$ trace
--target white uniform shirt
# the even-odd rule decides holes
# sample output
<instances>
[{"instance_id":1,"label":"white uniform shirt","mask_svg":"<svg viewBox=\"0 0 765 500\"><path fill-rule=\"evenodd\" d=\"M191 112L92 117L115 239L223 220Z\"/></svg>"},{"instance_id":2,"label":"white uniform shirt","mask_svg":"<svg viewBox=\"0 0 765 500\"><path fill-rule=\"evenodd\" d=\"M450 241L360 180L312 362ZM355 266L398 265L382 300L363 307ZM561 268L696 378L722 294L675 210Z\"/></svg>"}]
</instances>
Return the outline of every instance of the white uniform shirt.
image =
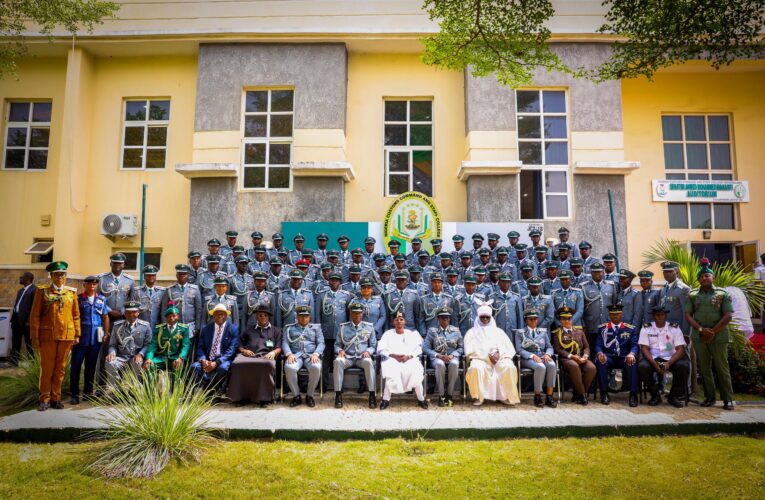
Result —
<instances>
[{"instance_id":1,"label":"white uniform shirt","mask_svg":"<svg viewBox=\"0 0 765 500\"><path fill-rule=\"evenodd\" d=\"M641 328L638 344L649 346L652 355L654 359L661 358L668 361L674 355L677 346L682 346L686 345L682 332L679 327L672 327L669 322L665 323L664 327L658 328L653 321L650 326Z\"/></svg>"}]
</instances>

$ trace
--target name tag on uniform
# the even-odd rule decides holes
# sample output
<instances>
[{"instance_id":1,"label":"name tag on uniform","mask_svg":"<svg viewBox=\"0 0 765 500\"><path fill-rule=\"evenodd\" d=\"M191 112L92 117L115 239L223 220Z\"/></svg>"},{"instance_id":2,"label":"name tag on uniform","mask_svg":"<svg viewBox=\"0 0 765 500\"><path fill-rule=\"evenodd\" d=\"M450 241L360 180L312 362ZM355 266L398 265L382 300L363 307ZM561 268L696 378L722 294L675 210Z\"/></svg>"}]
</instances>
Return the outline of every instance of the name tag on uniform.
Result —
<instances>
[{"instance_id":1,"label":"name tag on uniform","mask_svg":"<svg viewBox=\"0 0 765 500\"><path fill-rule=\"evenodd\" d=\"M274 346L274 342L271 340L267 340L265 344L267 348L273 348Z\"/></svg>"}]
</instances>

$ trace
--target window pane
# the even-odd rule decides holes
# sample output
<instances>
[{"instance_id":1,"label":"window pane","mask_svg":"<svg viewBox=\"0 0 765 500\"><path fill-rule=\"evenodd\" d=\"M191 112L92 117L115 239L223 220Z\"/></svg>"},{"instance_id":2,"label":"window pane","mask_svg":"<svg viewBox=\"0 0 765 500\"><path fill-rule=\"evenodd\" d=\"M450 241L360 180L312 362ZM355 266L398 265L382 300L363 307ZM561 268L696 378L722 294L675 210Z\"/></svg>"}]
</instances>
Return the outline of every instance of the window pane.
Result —
<instances>
[{"instance_id":1,"label":"window pane","mask_svg":"<svg viewBox=\"0 0 765 500\"><path fill-rule=\"evenodd\" d=\"M688 174L688 180L709 180L709 174Z\"/></svg>"},{"instance_id":2,"label":"window pane","mask_svg":"<svg viewBox=\"0 0 765 500\"><path fill-rule=\"evenodd\" d=\"M269 144L269 164L273 164L286 165L290 164L290 144Z\"/></svg>"},{"instance_id":3,"label":"window pane","mask_svg":"<svg viewBox=\"0 0 765 500\"><path fill-rule=\"evenodd\" d=\"M145 252L144 257L144 265L152 265L161 270L161 253L155 253Z\"/></svg>"},{"instance_id":4,"label":"window pane","mask_svg":"<svg viewBox=\"0 0 765 500\"><path fill-rule=\"evenodd\" d=\"M545 176L546 180L546 192L553 193L567 193L566 172L547 172Z\"/></svg>"},{"instance_id":5,"label":"window pane","mask_svg":"<svg viewBox=\"0 0 765 500\"><path fill-rule=\"evenodd\" d=\"M258 143L256 144L245 144L245 164L266 164L266 143Z\"/></svg>"},{"instance_id":6,"label":"window pane","mask_svg":"<svg viewBox=\"0 0 765 500\"><path fill-rule=\"evenodd\" d=\"M384 145L406 145L406 125L385 125L385 132Z\"/></svg>"},{"instance_id":7,"label":"window pane","mask_svg":"<svg viewBox=\"0 0 765 500\"><path fill-rule=\"evenodd\" d=\"M389 195L398 195L409 191L409 175L389 175Z\"/></svg>"},{"instance_id":8,"label":"window pane","mask_svg":"<svg viewBox=\"0 0 765 500\"><path fill-rule=\"evenodd\" d=\"M706 139L706 136L703 116L684 116L685 128L685 141L701 141Z\"/></svg>"},{"instance_id":9,"label":"window pane","mask_svg":"<svg viewBox=\"0 0 765 500\"><path fill-rule=\"evenodd\" d=\"M520 174L520 191L521 219L543 219L542 192L542 171L522 170Z\"/></svg>"},{"instance_id":10,"label":"window pane","mask_svg":"<svg viewBox=\"0 0 765 500\"><path fill-rule=\"evenodd\" d=\"M165 157L166 151L163 147L162 149L151 149L147 150L146 168L165 168Z\"/></svg>"},{"instance_id":11,"label":"window pane","mask_svg":"<svg viewBox=\"0 0 765 500\"><path fill-rule=\"evenodd\" d=\"M711 209L710 204L704 203L703 204L697 203L690 203L691 223L691 229L711 229Z\"/></svg>"},{"instance_id":12,"label":"window pane","mask_svg":"<svg viewBox=\"0 0 765 500\"><path fill-rule=\"evenodd\" d=\"M546 203L547 217L567 217L568 215L567 196L555 195L547 195L546 198Z\"/></svg>"},{"instance_id":13,"label":"window pane","mask_svg":"<svg viewBox=\"0 0 765 500\"><path fill-rule=\"evenodd\" d=\"M728 141L730 137L729 132L728 116L708 116L709 139L713 141Z\"/></svg>"},{"instance_id":14,"label":"window pane","mask_svg":"<svg viewBox=\"0 0 765 500\"><path fill-rule=\"evenodd\" d=\"M685 174L666 174L665 177L666 180L685 180Z\"/></svg>"},{"instance_id":15,"label":"window pane","mask_svg":"<svg viewBox=\"0 0 765 500\"><path fill-rule=\"evenodd\" d=\"M293 111L293 96L294 92L291 90L273 90L271 93L271 112L280 112Z\"/></svg>"},{"instance_id":16,"label":"window pane","mask_svg":"<svg viewBox=\"0 0 765 500\"><path fill-rule=\"evenodd\" d=\"M662 124L663 140L668 141L682 141L682 132L680 116L662 116Z\"/></svg>"},{"instance_id":17,"label":"window pane","mask_svg":"<svg viewBox=\"0 0 765 500\"><path fill-rule=\"evenodd\" d=\"M541 143L537 142L519 142L519 159L522 161L523 165L542 165Z\"/></svg>"},{"instance_id":18,"label":"window pane","mask_svg":"<svg viewBox=\"0 0 765 500\"><path fill-rule=\"evenodd\" d=\"M406 101L385 101L385 121L406 121Z\"/></svg>"},{"instance_id":19,"label":"window pane","mask_svg":"<svg viewBox=\"0 0 765 500\"><path fill-rule=\"evenodd\" d=\"M27 132L27 128L14 128L8 128L7 146L15 146L26 147Z\"/></svg>"},{"instance_id":20,"label":"window pane","mask_svg":"<svg viewBox=\"0 0 765 500\"><path fill-rule=\"evenodd\" d=\"M167 146L167 127L148 127L148 133L147 146Z\"/></svg>"},{"instance_id":21,"label":"window pane","mask_svg":"<svg viewBox=\"0 0 765 500\"><path fill-rule=\"evenodd\" d=\"M545 165L568 165L568 157L567 142L545 142Z\"/></svg>"},{"instance_id":22,"label":"window pane","mask_svg":"<svg viewBox=\"0 0 765 500\"><path fill-rule=\"evenodd\" d=\"M727 170L731 169L730 146L727 144L710 144L710 164L712 169L716 169Z\"/></svg>"},{"instance_id":23,"label":"window pane","mask_svg":"<svg viewBox=\"0 0 765 500\"><path fill-rule=\"evenodd\" d=\"M47 165L48 150L29 150L28 169L45 169Z\"/></svg>"},{"instance_id":24,"label":"window pane","mask_svg":"<svg viewBox=\"0 0 765 500\"><path fill-rule=\"evenodd\" d=\"M32 121L35 122L50 122L51 120L52 102L37 102L33 104Z\"/></svg>"},{"instance_id":25,"label":"window pane","mask_svg":"<svg viewBox=\"0 0 765 500\"><path fill-rule=\"evenodd\" d=\"M30 147L48 147L49 141L50 128L31 128Z\"/></svg>"},{"instance_id":26,"label":"window pane","mask_svg":"<svg viewBox=\"0 0 765 500\"><path fill-rule=\"evenodd\" d=\"M543 91L543 111L546 113L565 113L565 93L562 91Z\"/></svg>"},{"instance_id":27,"label":"window pane","mask_svg":"<svg viewBox=\"0 0 765 500\"><path fill-rule=\"evenodd\" d=\"M270 134L273 137L290 137L292 134L292 127L293 115L272 115L270 127L271 127Z\"/></svg>"},{"instance_id":28,"label":"window pane","mask_svg":"<svg viewBox=\"0 0 765 500\"><path fill-rule=\"evenodd\" d=\"M562 116L558 116L548 117L550 116L544 118L544 134L545 138L551 138L564 139L567 137L566 122L566 118Z\"/></svg>"},{"instance_id":29,"label":"window pane","mask_svg":"<svg viewBox=\"0 0 765 500\"><path fill-rule=\"evenodd\" d=\"M706 144L686 144L687 166L688 169L707 169Z\"/></svg>"},{"instance_id":30,"label":"window pane","mask_svg":"<svg viewBox=\"0 0 765 500\"><path fill-rule=\"evenodd\" d=\"M146 102L144 101L126 101L126 109L125 120L130 121L145 120L146 116L146 108L145 110Z\"/></svg>"},{"instance_id":31,"label":"window pane","mask_svg":"<svg viewBox=\"0 0 765 500\"><path fill-rule=\"evenodd\" d=\"M683 148L682 144L664 144L664 149L665 169L684 169Z\"/></svg>"},{"instance_id":32,"label":"window pane","mask_svg":"<svg viewBox=\"0 0 765 500\"><path fill-rule=\"evenodd\" d=\"M266 112L268 103L268 91L246 91L245 112Z\"/></svg>"},{"instance_id":33,"label":"window pane","mask_svg":"<svg viewBox=\"0 0 765 500\"><path fill-rule=\"evenodd\" d=\"M14 122L25 122L29 121L30 111L30 103L25 103L15 102L10 104L9 121Z\"/></svg>"},{"instance_id":34,"label":"window pane","mask_svg":"<svg viewBox=\"0 0 765 500\"><path fill-rule=\"evenodd\" d=\"M539 100L539 91L517 91L517 104L519 113L537 113L540 111Z\"/></svg>"},{"instance_id":35,"label":"window pane","mask_svg":"<svg viewBox=\"0 0 765 500\"><path fill-rule=\"evenodd\" d=\"M138 252L122 252L125 256L125 262L124 269L132 270L137 269L138 265Z\"/></svg>"},{"instance_id":36,"label":"window pane","mask_svg":"<svg viewBox=\"0 0 765 500\"><path fill-rule=\"evenodd\" d=\"M164 121L169 120L170 114L170 101L166 100L159 101L150 101L149 120L162 120Z\"/></svg>"},{"instance_id":37,"label":"window pane","mask_svg":"<svg viewBox=\"0 0 765 500\"><path fill-rule=\"evenodd\" d=\"M245 137L266 137L266 131L267 115L256 115L254 116L245 116L245 128L244 133Z\"/></svg>"},{"instance_id":38,"label":"window pane","mask_svg":"<svg viewBox=\"0 0 765 500\"><path fill-rule=\"evenodd\" d=\"M145 130L143 126L139 127L125 127L125 140L124 145L129 146L144 146L144 132Z\"/></svg>"},{"instance_id":39,"label":"window pane","mask_svg":"<svg viewBox=\"0 0 765 500\"><path fill-rule=\"evenodd\" d=\"M415 151L412 153L413 157L413 190L418 191L428 196L432 196L432 151Z\"/></svg>"},{"instance_id":40,"label":"window pane","mask_svg":"<svg viewBox=\"0 0 765 500\"><path fill-rule=\"evenodd\" d=\"M428 146L432 144L432 129L431 125L410 125L410 145L423 145Z\"/></svg>"},{"instance_id":41,"label":"window pane","mask_svg":"<svg viewBox=\"0 0 765 500\"><path fill-rule=\"evenodd\" d=\"M288 167L280 167L276 168L272 167L269 170L269 183L268 187L274 189L285 189L289 188L290 168Z\"/></svg>"},{"instance_id":42,"label":"window pane","mask_svg":"<svg viewBox=\"0 0 765 500\"><path fill-rule=\"evenodd\" d=\"M24 168L25 153L25 149L8 149L6 152L5 164L5 168Z\"/></svg>"},{"instance_id":43,"label":"window pane","mask_svg":"<svg viewBox=\"0 0 765 500\"><path fill-rule=\"evenodd\" d=\"M712 180L732 180L732 175L730 174L712 174L711 176Z\"/></svg>"},{"instance_id":44,"label":"window pane","mask_svg":"<svg viewBox=\"0 0 765 500\"><path fill-rule=\"evenodd\" d=\"M713 205L714 209L715 229L735 229L734 224L734 204L723 204L717 203Z\"/></svg>"},{"instance_id":45,"label":"window pane","mask_svg":"<svg viewBox=\"0 0 765 500\"><path fill-rule=\"evenodd\" d=\"M684 203L668 203L669 227L673 229L687 229L688 227L687 205Z\"/></svg>"},{"instance_id":46,"label":"window pane","mask_svg":"<svg viewBox=\"0 0 765 500\"><path fill-rule=\"evenodd\" d=\"M125 148L123 152L123 168L142 168L142 148Z\"/></svg>"},{"instance_id":47,"label":"window pane","mask_svg":"<svg viewBox=\"0 0 765 500\"><path fill-rule=\"evenodd\" d=\"M265 188L265 167L245 167L244 170L245 177L244 180L244 188Z\"/></svg>"},{"instance_id":48,"label":"window pane","mask_svg":"<svg viewBox=\"0 0 765 500\"><path fill-rule=\"evenodd\" d=\"M409 152L390 152L388 157L389 159L388 172L409 172Z\"/></svg>"},{"instance_id":49,"label":"window pane","mask_svg":"<svg viewBox=\"0 0 765 500\"><path fill-rule=\"evenodd\" d=\"M432 121L432 101L410 101L410 121Z\"/></svg>"},{"instance_id":50,"label":"window pane","mask_svg":"<svg viewBox=\"0 0 765 500\"><path fill-rule=\"evenodd\" d=\"M540 117L536 116L518 116L518 130L519 138L541 138L541 134Z\"/></svg>"}]
</instances>

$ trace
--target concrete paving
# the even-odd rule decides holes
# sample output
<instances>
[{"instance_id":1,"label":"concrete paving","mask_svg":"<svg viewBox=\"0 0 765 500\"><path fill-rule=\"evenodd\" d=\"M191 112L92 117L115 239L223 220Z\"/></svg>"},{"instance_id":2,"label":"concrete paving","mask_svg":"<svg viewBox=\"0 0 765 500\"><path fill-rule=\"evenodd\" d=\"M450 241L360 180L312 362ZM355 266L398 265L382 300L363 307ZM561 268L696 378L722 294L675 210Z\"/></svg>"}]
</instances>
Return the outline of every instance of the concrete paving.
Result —
<instances>
[{"instance_id":1,"label":"concrete paving","mask_svg":"<svg viewBox=\"0 0 765 500\"><path fill-rule=\"evenodd\" d=\"M289 408L284 402L262 409L254 406L236 407L221 404L208 414L210 425L229 438L336 439L378 439L390 437L417 438L562 437L570 436L591 437L614 435L699 434L708 433L765 433L765 407L739 405L733 413L718 408L703 408L693 405L683 409L675 409L665 405L655 408L644 406L633 409L618 401L607 407L592 403L586 407L566 403L555 409L536 409L525 403L514 408L491 403L478 408L458 403L454 408L439 408L433 405L428 411L416 408L411 400L394 399L390 410L384 411L366 409L362 398L349 399L345 409L333 409L328 397L315 408ZM65 441L81 437L83 433L100 427L109 414L102 409L81 405L57 411L26 411L0 419L0 440L29 441Z\"/></svg>"}]
</instances>

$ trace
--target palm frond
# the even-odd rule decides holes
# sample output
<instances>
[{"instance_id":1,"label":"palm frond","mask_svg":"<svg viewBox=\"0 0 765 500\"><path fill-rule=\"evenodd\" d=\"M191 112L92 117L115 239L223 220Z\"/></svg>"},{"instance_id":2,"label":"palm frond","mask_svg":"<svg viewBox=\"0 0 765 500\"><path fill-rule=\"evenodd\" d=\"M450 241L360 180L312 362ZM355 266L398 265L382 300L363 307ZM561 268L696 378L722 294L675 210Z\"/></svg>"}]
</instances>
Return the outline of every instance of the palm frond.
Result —
<instances>
[{"instance_id":1,"label":"palm frond","mask_svg":"<svg viewBox=\"0 0 765 500\"><path fill-rule=\"evenodd\" d=\"M647 250L642 254L644 266L648 266L666 261L676 262L679 267L679 276L682 281L692 287L698 286L698 282L696 278L696 274L699 268L699 261L695 252L680 244L678 241L670 239L661 239L652 247Z\"/></svg>"}]
</instances>

